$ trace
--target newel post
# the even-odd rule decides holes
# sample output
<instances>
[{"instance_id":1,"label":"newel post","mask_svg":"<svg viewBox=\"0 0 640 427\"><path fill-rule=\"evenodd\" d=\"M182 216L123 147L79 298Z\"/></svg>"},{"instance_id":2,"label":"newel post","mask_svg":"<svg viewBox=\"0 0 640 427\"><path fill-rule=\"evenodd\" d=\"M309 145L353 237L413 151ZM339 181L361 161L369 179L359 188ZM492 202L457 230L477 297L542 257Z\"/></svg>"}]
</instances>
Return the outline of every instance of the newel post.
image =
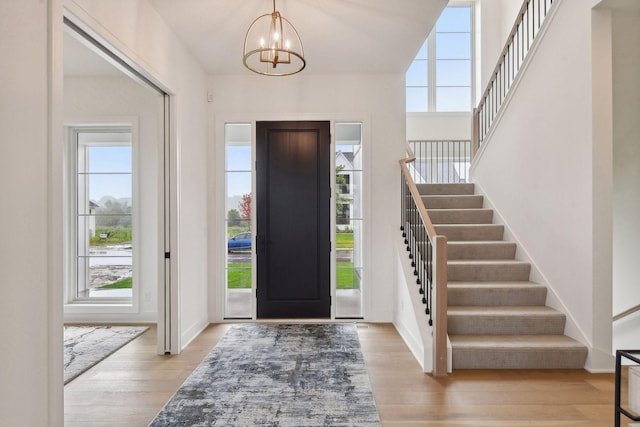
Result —
<instances>
[{"instance_id":1,"label":"newel post","mask_svg":"<svg viewBox=\"0 0 640 427\"><path fill-rule=\"evenodd\" d=\"M480 125L479 121L480 111L478 108L474 108L472 114L472 121L471 144L471 159L473 160L479 148L480 142Z\"/></svg>"},{"instance_id":2,"label":"newel post","mask_svg":"<svg viewBox=\"0 0 640 427\"><path fill-rule=\"evenodd\" d=\"M446 376L448 371L447 367L447 338L448 334L447 329L447 284L448 280L447 273L447 237L442 235L437 235L435 238L436 273L435 277L436 295L434 342L434 354L433 377L440 377Z\"/></svg>"}]
</instances>

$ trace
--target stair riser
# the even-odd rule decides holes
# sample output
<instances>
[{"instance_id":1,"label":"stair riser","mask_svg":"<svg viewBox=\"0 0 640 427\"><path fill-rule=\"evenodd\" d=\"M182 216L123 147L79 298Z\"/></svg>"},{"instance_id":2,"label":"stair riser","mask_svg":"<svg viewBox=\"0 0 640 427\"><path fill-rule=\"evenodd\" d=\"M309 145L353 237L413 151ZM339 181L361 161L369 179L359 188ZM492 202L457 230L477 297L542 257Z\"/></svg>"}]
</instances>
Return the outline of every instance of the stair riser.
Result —
<instances>
[{"instance_id":1,"label":"stair riser","mask_svg":"<svg viewBox=\"0 0 640 427\"><path fill-rule=\"evenodd\" d=\"M447 236L448 241L498 241L503 239L504 227L501 225L495 225L490 225L467 226L459 225L434 225L437 234L441 234Z\"/></svg>"},{"instance_id":2,"label":"stair riser","mask_svg":"<svg viewBox=\"0 0 640 427\"><path fill-rule=\"evenodd\" d=\"M475 349L458 349L454 347L452 353L453 369L583 369L587 354L587 349L566 350L533 348L521 349L501 349L497 348Z\"/></svg>"},{"instance_id":3,"label":"stair riser","mask_svg":"<svg viewBox=\"0 0 640 427\"><path fill-rule=\"evenodd\" d=\"M501 264L500 263L487 265L466 264L448 265L448 281L528 281L530 272L530 265L525 263L519 264Z\"/></svg>"},{"instance_id":4,"label":"stair riser","mask_svg":"<svg viewBox=\"0 0 640 427\"><path fill-rule=\"evenodd\" d=\"M468 210L463 209L459 210L428 210L428 212L430 219L433 224L491 224L493 217L493 211L480 209Z\"/></svg>"},{"instance_id":5,"label":"stair riser","mask_svg":"<svg viewBox=\"0 0 640 427\"><path fill-rule=\"evenodd\" d=\"M483 208L483 196L423 196L422 199L424 204L427 209L464 209Z\"/></svg>"},{"instance_id":6,"label":"stair riser","mask_svg":"<svg viewBox=\"0 0 640 427\"><path fill-rule=\"evenodd\" d=\"M541 286L530 288L512 288L488 289L468 287L459 289L448 289L448 306L455 306L544 306L546 299L546 288Z\"/></svg>"},{"instance_id":7,"label":"stair riser","mask_svg":"<svg viewBox=\"0 0 640 427\"><path fill-rule=\"evenodd\" d=\"M564 314L544 307L547 288L529 282L530 264L522 262L500 262L515 259L516 244L503 241L504 227L492 224L493 211L483 209L483 196L471 195L475 190L472 184L418 185L424 203L437 233L448 237L448 302L450 307L448 317L448 331L452 345L453 369L583 369L587 355L587 348L563 336L566 318Z\"/></svg>"},{"instance_id":8,"label":"stair riser","mask_svg":"<svg viewBox=\"0 0 640 427\"><path fill-rule=\"evenodd\" d=\"M489 333L493 335L560 335L564 333L565 315L558 313L557 315L537 316L468 316L448 315L448 323L447 327L449 335L481 335Z\"/></svg>"},{"instance_id":9,"label":"stair riser","mask_svg":"<svg viewBox=\"0 0 640 427\"><path fill-rule=\"evenodd\" d=\"M447 246L447 251L448 259L454 260L469 259L474 259L478 260L485 259L498 259L507 260L515 258L516 244L508 242L497 242L490 244L483 244L479 243L475 244L469 243L449 243Z\"/></svg>"},{"instance_id":10,"label":"stair riser","mask_svg":"<svg viewBox=\"0 0 640 427\"><path fill-rule=\"evenodd\" d=\"M475 190L474 189L474 184L458 183L454 184L416 184L418 190L421 195L473 195Z\"/></svg>"}]
</instances>

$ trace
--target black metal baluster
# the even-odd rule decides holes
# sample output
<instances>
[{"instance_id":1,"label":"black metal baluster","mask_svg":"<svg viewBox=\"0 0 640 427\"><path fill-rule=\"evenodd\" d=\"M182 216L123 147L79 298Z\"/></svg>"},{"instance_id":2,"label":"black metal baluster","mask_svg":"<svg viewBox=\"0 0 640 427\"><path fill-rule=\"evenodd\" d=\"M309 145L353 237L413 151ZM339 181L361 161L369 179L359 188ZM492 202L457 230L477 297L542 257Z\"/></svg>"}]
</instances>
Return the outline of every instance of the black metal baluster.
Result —
<instances>
[{"instance_id":1,"label":"black metal baluster","mask_svg":"<svg viewBox=\"0 0 640 427\"><path fill-rule=\"evenodd\" d=\"M433 268L432 270L433 262L433 248L432 243L433 242L429 241L428 260L427 270L427 274L429 285L429 289L433 280ZM425 313L430 317L428 322L430 326L433 324L432 320L431 299L429 293L425 291L425 297L424 295L426 306Z\"/></svg>"},{"instance_id":2,"label":"black metal baluster","mask_svg":"<svg viewBox=\"0 0 640 427\"><path fill-rule=\"evenodd\" d=\"M434 154L433 156L434 143L432 142L430 143L429 144L429 165L428 178L426 182L430 183L434 182L432 178L434 173Z\"/></svg>"}]
</instances>

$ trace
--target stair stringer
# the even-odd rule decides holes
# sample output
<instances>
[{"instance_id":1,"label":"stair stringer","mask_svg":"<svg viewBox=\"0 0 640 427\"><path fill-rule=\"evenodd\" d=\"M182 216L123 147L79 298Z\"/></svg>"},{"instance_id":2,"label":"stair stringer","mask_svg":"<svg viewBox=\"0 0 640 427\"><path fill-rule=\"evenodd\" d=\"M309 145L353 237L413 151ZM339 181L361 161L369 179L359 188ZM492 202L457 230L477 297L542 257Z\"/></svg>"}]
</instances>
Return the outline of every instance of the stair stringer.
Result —
<instances>
[{"instance_id":1,"label":"stair stringer","mask_svg":"<svg viewBox=\"0 0 640 427\"><path fill-rule=\"evenodd\" d=\"M550 282L538 266L516 234L512 232L511 228L500 212L496 205L492 203L491 199L483 190L479 183L474 182L475 188L475 194L484 196L484 207L493 209L494 214L493 219L493 224L499 224L504 226L504 234L503 239L506 241L511 241L516 243L516 250L515 259L529 262L531 266L530 275L530 281L540 284L547 288L546 305L559 311L566 315L564 334L569 337L585 345L588 349L588 355L585 364L585 369L591 372L595 372L588 369L590 358L599 356L594 356L594 352L600 352L600 350L594 348L591 341L577 323L571 312L566 306L555 290ZM603 372L599 370L596 372Z\"/></svg>"},{"instance_id":2,"label":"stair stringer","mask_svg":"<svg viewBox=\"0 0 640 427\"><path fill-rule=\"evenodd\" d=\"M425 305L421 302L417 287L404 242L402 238L398 238L395 243L396 249L396 298L394 310L393 323L396 329L425 373L431 373L433 369L434 355L433 327L428 325L428 318L425 312ZM447 336L447 371L452 372L452 346Z\"/></svg>"}]
</instances>

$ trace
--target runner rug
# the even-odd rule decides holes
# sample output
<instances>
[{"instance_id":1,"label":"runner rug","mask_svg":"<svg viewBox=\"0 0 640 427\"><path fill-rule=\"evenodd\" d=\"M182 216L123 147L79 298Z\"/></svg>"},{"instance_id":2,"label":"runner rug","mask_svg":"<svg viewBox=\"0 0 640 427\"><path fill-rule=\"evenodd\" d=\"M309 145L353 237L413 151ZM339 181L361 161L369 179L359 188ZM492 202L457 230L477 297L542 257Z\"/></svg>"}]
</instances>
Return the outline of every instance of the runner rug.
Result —
<instances>
[{"instance_id":1,"label":"runner rug","mask_svg":"<svg viewBox=\"0 0 640 427\"><path fill-rule=\"evenodd\" d=\"M304 324L288 325L244 324L233 326L196 369L152 422L151 426L342 426L381 426L360 347L355 324Z\"/></svg>"},{"instance_id":2,"label":"runner rug","mask_svg":"<svg viewBox=\"0 0 640 427\"><path fill-rule=\"evenodd\" d=\"M103 326L65 326L64 331L64 383L66 384L147 330L149 327Z\"/></svg>"}]
</instances>

